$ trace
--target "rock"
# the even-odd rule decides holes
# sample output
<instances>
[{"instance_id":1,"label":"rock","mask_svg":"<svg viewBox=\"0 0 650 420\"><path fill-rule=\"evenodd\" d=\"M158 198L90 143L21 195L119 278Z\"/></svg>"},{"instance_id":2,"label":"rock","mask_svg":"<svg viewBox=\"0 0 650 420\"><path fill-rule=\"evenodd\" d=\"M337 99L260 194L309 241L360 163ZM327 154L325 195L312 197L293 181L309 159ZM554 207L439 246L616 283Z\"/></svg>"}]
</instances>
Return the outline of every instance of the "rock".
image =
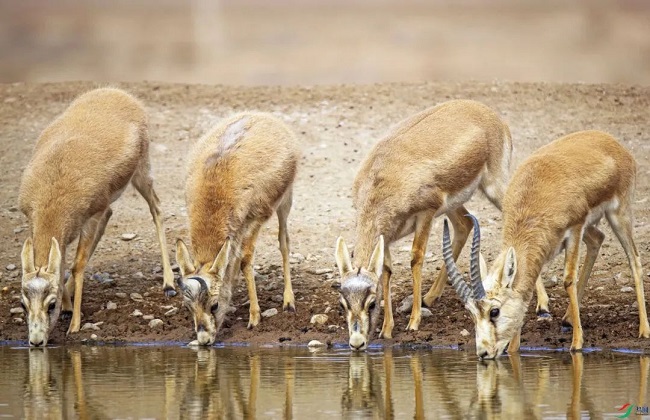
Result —
<instances>
[{"instance_id":1,"label":"rock","mask_svg":"<svg viewBox=\"0 0 650 420\"><path fill-rule=\"evenodd\" d=\"M21 318L13 318L13 320L14 324L18 324L19 325L24 323L24 320Z\"/></svg>"},{"instance_id":2,"label":"rock","mask_svg":"<svg viewBox=\"0 0 650 420\"><path fill-rule=\"evenodd\" d=\"M154 318L154 316L152 315L145 315L141 318L144 320L153 320Z\"/></svg>"},{"instance_id":3,"label":"rock","mask_svg":"<svg viewBox=\"0 0 650 420\"><path fill-rule=\"evenodd\" d=\"M432 316L432 312L427 308L421 308L421 317L423 318L427 318Z\"/></svg>"},{"instance_id":4,"label":"rock","mask_svg":"<svg viewBox=\"0 0 650 420\"><path fill-rule=\"evenodd\" d=\"M179 312L179 308L175 307L174 307L170 309L163 315L168 316L172 316Z\"/></svg>"},{"instance_id":5,"label":"rock","mask_svg":"<svg viewBox=\"0 0 650 420\"><path fill-rule=\"evenodd\" d=\"M22 227L18 227L13 230L14 234L16 234L20 233L24 231L24 228Z\"/></svg>"},{"instance_id":6,"label":"rock","mask_svg":"<svg viewBox=\"0 0 650 420\"><path fill-rule=\"evenodd\" d=\"M13 307L15 308L11 308L10 311L11 314L22 314L24 313L24 309L21 307Z\"/></svg>"},{"instance_id":7,"label":"rock","mask_svg":"<svg viewBox=\"0 0 650 420\"><path fill-rule=\"evenodd\" d=\"M330 306L327 306L324 311L324 315L325 314L329 313L332 309Z\"/></svg>"},{"instance_id":8,"label":"rock","mask_svg":"<svg viewBox=\"0 0 650 420\"><path fill-rule=\"evenodd\" d=\"M550 278L543 278L543 281L544 287L549 288L555 287L557 285L558 281L557 275L556 277L555 275Z\"/></svg>"},{"instance_id":9,"label":"rock","mask_svg":"<svg viewBox=\"0 0 650 420\"><path fill-rule=\"evenodd\" d=\"M105 272L102 273L98 272L99 273L95 273L90 277L94 280L100 282L98 283L106 284L114 282L115 281L111 278L109 273Z\"/></svg>"},{"instance_id":10,"label":"rock","mask_svg":"<svg viewBox=\"0 0 650 420\"><path fill-rule=\"evenodd\" d=\"M236 312L237 308L234 306L229 306L227 311L226 312L227 314L231 314Z\"/></svg>"},{"instance_id":11,"label":"rock","mask_svg":"<svg viewBox=\"0 0 650 420\"><path fill-rule=\"evenodd\" d=\"M325 324L328 320L328 316L324 314L316 314L311 317L310 323L313 324L321 325Z\"/></svg>"},{"instance_id":12,"label":"rock","mask_svg":"<svg viewBox=\"0 0 650 420\"><path fill-rule=\"evenodd\" d=\"M149 292L145 292L143 295L143 297L149 297L150 295L150 293Z\"/></svg>"},{"instance_id":13,"label":"rock","mask_svg":"<svg viewBox=\"0 0 650 420\"><path fill-rule=\"evenodd\" d=\"M2 293L6 293L10 290L8 286L6 286L2 288Z\"/></svg>"},{"instance_id":14,"label":"rock","mask_svg":"<svg viewBox=\"0 0 650 420\"><path fill-rule=\"evenodd\" d=\"M136 316L134 317L142 316L143 314L140 310L136 309L131 313L131 316Z\"/></svg>"},{"instance_id":15,"label":"rock","mask_svg":"<svg viewBox=\"0 0 650 420\"><path fill-rule=\"evenodd\" d=\"M405 298L402 301L400 305L397 310L398 313L405 313L411 310L412 309L413 301L413 295L410 295Z\"/></svg>"},{"instance_id":16,"label":"rock","mask_svg":"<svg viewBox=\"0 0 650 420\"><path fill-rule=\"evenodd\" d=\"M333 272L333 269L329 268L321 268L319 269L308 269L307 272L312 274L319 275L325 274Z\"/></svg>"},{"instance_id":17,"label":"rock","mask_svg":"<svg viewBox=\"0 0 650 420\"><path fill-rule=\"evenodd\" d=\"M337 331L339 328L339 326L338 325L330 324L332 325L328 325L328 331L333 332Z\"/></svg>"},{"instance_id":18,"label":"rock","mask_svg":"<svg viewBox=\"0 0 650 420\"><path fill-rule=\"evenodd\" d=\"M468 331L465 329L463 329L460 333L461 336L466 337L470 335L469 331Z\"/></svg>"},{"instance_id":19,"label":"rock","mask_svg":"<svg viewBox=\"0 0 650 420\"><path fill-rule=\"evenodd\" d=\"M269 318L278 314L278 310L276 308L272 308L262 312L261 316L264 318Z\"/></svg>"},{"instance_id":20,"label":"rock","mask_svg":"<svg viewBox=\"0 0 650 420\"><path fill-rule=\"evenodd\" d=\"M153 319L149 322L149 326L152 330L153 329L161 328L164 324L164 322L160 319L155 318L157 319Z\"/></svg>"},{"instance_id":21,"label":"rock","mask_svg":"<svg viewBox=\"0 0 650 420\"><path fill-rule=\"evenodd\" d=\"M121 235L121 239L124 241L130 241L136 238L138 234L134 233L125 233Z\"/></svg>"},{"instance_id":22,"label":"rock","mask_svg":"<svg viewBox=\"0 0 650 420\"><path fill-rule=\"evenodd\" d=\"M138 293L131 293L130 296L131 300L138 302L144 301L143 300L143 296Z\"/></svg>"},{"instance_id":23,"label":"rock","mask_svg":"<svg viewBox=\"0 0 650 420\"><path fill-rule=\"evenodd\" d=\"M605 287L604 289L604 286L598 286L600 287L596 287L594 290L599 292L604 291Z\"/></svg>"},{"instance_id":24,"label":"rock","mask_svg":"<svg viewBox=\"0 0 650 420\"><path fill-rule=\"evenodd\" d=\"M14 264L9 264L6 266L6 270L8 271L12 271L16 270L17 266Z\"/></svg>"},{"instance_id":25,"label":"rock","mask_svg":"<svg viewBox=\"0 0 650 420\"><path fill-rule=\"evenodd\" d=\"M626 293L633 292L634 290L634 288L630 286L625 286L620 289L620 292Z\"/></svg>"},{"instance_id":26,"label":"rock","mask_svg":"<svg viewBox=\"0 0 650 420\"><path fill-rule=\"evenodd\" d=\"M113 310L117 309L117 304L111 301L109 301L106 305L106 309L109 310Z\"/></svg>"},{"instance_id":27,"label":"rock","mask_svg":"<svg viewBox=\"0 0 650 420\"><path fill-rule=\"evenodd\" d=\"M20 271L13 271L8 275L12 278L16 278L20 275Z\"/></svg>"},{"instance_id":28,"label":"rock","mask_svg":"<svg viewBox=\"0 0 650 420\"><path fill-rule=\"evenodd\" d=\"M118 292L114 294L116 295L115 296L119 298L123 298L122 299L127 297L127 294L123 292Z\"/></svg>"},{"instance_id":29,"label":"rock","mask_svg":"<svg viewBox=\"0 0 650 420\"><path fill-rule=\"evenodd\" d=\"M93 333L92 335L91 333L90 339L95 341L99 338L98 337L97 335Z\"/></svg>"},{"instance_id":30,"label":"rock","mask_svg":"<svg viewBox=\"0 0 650 420\"><path fill-rule=\"evenodd\" d=\"M272 297L271 300L276 303L282 303L283 301L283 296L281 295L276 295Z\"/></svg>"},{"instance_id":31,"label":"rock","mask_svg":"<svg viewBox=\"0 0 650 420\"><path fill-rule=\"evenodd\" d=\"M270 282L264 286L263 287L264 290L267 291L275 290L278 286L277 283L278 282L272 281Z\"/></svg>"},{"instance_id":32,"label":"rock","mask_svg":"<svg viewBox=\"0 0 650 420\"><path fill-rule=\"evenodd\" d=\"M100 329L99 326L96 325L92 323L88 322L89 323L85 323L81 328L82 332L84 330L96 330L96 331Z\"/></svg>"},{"instance_id":33,"label":"rock","mask_svg":"<svg viewBox=\"0 0 650 420\"><path fill-rule=\"evenodd\" d=\"M326 347L326 344L323 343L317 340L312 340L308 343L308 347Z\"/></svg>"},{"instance_id":34,"label":"rock","mask_svg":"<svg viewBox=\"0 0 650 420\"><path fill-rule=\"evenodd\" d=\"M298 253L291 253L290 256L289 260L291 264L302 263L305 259L305 258L302 254Z\"/></svg>"},{"instance_id":35,"label":"rock","mask_svg":"<svg viewBox=\"0 0 650 420\"><path fill-rule=\"evenodd\" d=\"M144 278L144 274L143 273L139 271L140 272L136 272L133 276L133 278L138 279L142 279Z\"/></svg>"}]
</instances>

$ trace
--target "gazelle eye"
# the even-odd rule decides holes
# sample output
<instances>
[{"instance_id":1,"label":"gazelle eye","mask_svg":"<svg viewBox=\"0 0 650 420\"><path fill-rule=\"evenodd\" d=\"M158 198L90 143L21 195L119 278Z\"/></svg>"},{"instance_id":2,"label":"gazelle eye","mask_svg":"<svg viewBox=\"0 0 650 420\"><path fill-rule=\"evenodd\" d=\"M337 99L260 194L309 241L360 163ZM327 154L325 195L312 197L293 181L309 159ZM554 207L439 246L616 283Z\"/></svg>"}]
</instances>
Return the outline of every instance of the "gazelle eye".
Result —
<instances>
[{"instance_id":1,"label":"gazelle eye","mask_svg":"<svg viewBox=\"0 0 650 420\"><path fill-rule=\"evenodd\" d=\"M212 313L216 312L218 310L219 304L218 302L212 305L210 309Z\"/></svg>"},{"instance_id":2,"label":"gazelle eye","mask_svg":"<svg viewBox=\"0 0 650 420\"><path fill-rule=\"evenodd\" d=\"M500 310L497 308L492 308L490 311L490 318L493 319L498 317L500 313Z\"/></svg>"},{"instance_id":3,"label":"gazelle eye","mask_svg":"<svg viewBox=\"0 0 650 420\"><path fill-rule=\"evenodd\" d=\"M56 301L52 301L48 306L48 312L53 312L56 306Z\"/></svg>"},{"instance_id":4,"label":"gazelle eye","mask_svg":"<svg viewBox=\"0 0 650 420\"><path fill-rule=\"evenodd\" d=\"M368 310L372 311L376 306L376 302L374 301L373 301L369 304L368 309Z\"/></svg>"}]
</instances>

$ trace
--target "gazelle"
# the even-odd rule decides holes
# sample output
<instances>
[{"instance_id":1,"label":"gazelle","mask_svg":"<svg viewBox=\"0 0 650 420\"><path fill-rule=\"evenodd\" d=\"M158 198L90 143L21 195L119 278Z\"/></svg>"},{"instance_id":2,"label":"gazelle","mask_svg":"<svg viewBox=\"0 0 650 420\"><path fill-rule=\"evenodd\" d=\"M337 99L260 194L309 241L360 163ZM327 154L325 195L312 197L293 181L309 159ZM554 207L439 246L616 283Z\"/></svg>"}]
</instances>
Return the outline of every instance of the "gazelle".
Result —
<instances>
[{"instance_id":1,"label":"gazelle","mask_svg":"<svg viewBox=\"0 0 650 420\"><path fill-rule=\"evenodd\" d=\"M507 189L503 203L504 220L502 249L486 279L482 282L478 267L479 234L477 221L475 226L476 252L472 252L470 269L473 292L468 289L454 263L447 224L445 220L443 239L444 261L455 289L459 294L475 323L477 353L479 357L491 359L501 355L509 344L508 352L518 351L524 317L533 292L533 286L543 266L561 251L565 250L564 286L569 296L569 307L564 319L573 325L572 350L582 350L583 334L579 312L579 304L604 237L597 226L601 218L605 216L626 253L635 283L640 322L639 337L650 338L650 328L647 317L640 259L633 239L632 204L636 174L636 163L631 154L611 135L597 131L581 131L558 139L539 149L524 161L514 174ZM581 240L587 245L584 264L578 274L578 263Z\"/></svg>"},{"instance_id":2,"label":"gazelle","mask_svg":"<svg viewBox=\"0 0 650 420\"><path fill-rule=\"evenodd\" d=\"M282 122L268 114L247 112L235 115L220 123L197 142L190 154L186 190L190 234L194 255L192 259L184 242L179 239L176 244L176 258L183 277L177 282L184 295L184 302L193 315L197 339L192 344L209 345L213 343L229 308L233 286L241 269L246 280L250 303L248 329L256 326L260 320L260 309L256 292L253 268L255 243L261 226L276 212L279 220L279 241L283 264L284 287L283 310L295 311L294 295L291 284L289 260L289 236L287 230L287 220L292 204L292 191L300 153L297 140L291 130Z\"/></svg>"},{"instance_id":3,"label":"gazelle","mask_svg":"<svg viewBox=\"0 0 650 420\"><path fill-rule=\"evenodd\" d=\"M390 243L414 232L411 259L413 282L413 306L407 329L417 331L421 317L421 280L424 257L433 218L446 213L454 227L453 258L459 256L473 225L465 216L468 212L463 205L479 188L499 210L508 178L512 147L509 127L487 106L471 100L453 100L428 109L401 122L376 144L363 163L355 179L353 189L353 202L357 212L354 257L360 267L369 267L368 271L353 268L345 243L341 237L337 241L335 256L341 277L341 306L346 313L350 337L349 344L355 350L364 350L378 320L379 308L375 301L384 294L384 319L380 337L391 338L394 325L390 290L391 264ZM447 279L444 266L424 300L429 307L441 294ZM543 286L540 290L541 301L546 296ZM546 311L547 297L539 310ZM381 234L384 242L376 245Z\"/></svg>"},{"instance_id":4,"label":"gazelle","mask_svg":"<svg viewBox=\"0 0 650 420\"><path fill-rule=\"evenodd\" d=\"M168 296L175 296L172 272L167 251L159 200L153 188L148 151L149 143L146 114L143 105L128 93L117 89L103 88L88 92L78 97L65 112L52 122L41 134L34 149L33 155L23 174L19 194L20 209L29 220L30 234L22 248L22 304L27 314L30 346L47 345L49 333L56 324L61 310L74 313L67 334L79 331L81 318L81 303L85 268L101 237L112 212L110 205L119 197L130 181L148 203L156 227L163 265L163 288ZM65 286L63 277L66 248L78 236L79 241L70 279ZM74 308L70 301L74 290Z\"/></svg>"}]
</instances>

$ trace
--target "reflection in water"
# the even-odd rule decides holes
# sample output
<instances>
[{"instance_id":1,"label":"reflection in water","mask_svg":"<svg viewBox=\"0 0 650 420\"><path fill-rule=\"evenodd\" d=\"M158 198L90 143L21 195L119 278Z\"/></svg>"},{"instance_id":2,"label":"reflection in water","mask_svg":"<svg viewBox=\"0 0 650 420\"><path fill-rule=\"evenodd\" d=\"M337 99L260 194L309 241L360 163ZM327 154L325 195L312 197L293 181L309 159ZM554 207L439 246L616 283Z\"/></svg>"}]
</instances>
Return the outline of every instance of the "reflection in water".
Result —
<instances>
[{"instance_id":1,"label":"reflection in water","mask_svg":"<svg viewBox=\"0 0 650 420\"><path fill-rule=\"evenodd\" d=\"M517 354L494 361L480 362L463 352L445 351L408 352L388 349L358 354L329 350L313 353L303 349L201 348L84 347L29 349L0 348L0 416L61 419L66 418L96 419L121 417L185 419L240 418L387 418L537 418L552 417L583 418L606 418L619 415L618 408L627 403L643 407L647 404L650 357L612 354Z\"/></svg>"}]
</instances>

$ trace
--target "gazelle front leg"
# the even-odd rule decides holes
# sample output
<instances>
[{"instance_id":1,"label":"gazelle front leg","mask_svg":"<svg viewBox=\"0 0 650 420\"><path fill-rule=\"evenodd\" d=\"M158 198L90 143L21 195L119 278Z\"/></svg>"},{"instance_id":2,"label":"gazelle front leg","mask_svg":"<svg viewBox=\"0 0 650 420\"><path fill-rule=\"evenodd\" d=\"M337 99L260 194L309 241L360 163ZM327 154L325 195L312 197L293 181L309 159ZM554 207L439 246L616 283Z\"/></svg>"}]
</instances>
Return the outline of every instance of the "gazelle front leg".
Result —
<instances>
[{"instance_id":1,"label":"gazelle front leg","mask_svg":"<svg viewBox=\"0 0 650 420\"><path fill-rule=\"evenodd\" d=\"M411 254L412 255L411 264L413 279L413 304L409 322L406 330L418 330L421 319L421 304L422 294L421 290L422 274L422 270L428 239L430 233L432 221L434 216L434 212L427 212L421 214L416 217L415 226L415 231Z\"/></svg>"},{"instance_id":2,"label":"gazelle front leg","mask_svg":"<svg viewBox=\"0 0 650 420\"><path fill-rule=\"evenodd\" d=\"M538 317L547 318L551 317L548 306L549 298L544 286L543 281L540 274L537 279L535 284L537 300L536 313Z\"/></svg>"},{"instance_id":3,"label":"gazelle front leg","mask_svg":"<svg viewBox=\"0 0 650 420\"><path fill-rule=\"evenodd\" d=\"M566 291L569 297L569 307L573 323L573 337L571 347L571 351L581 351L583 344L583 332L580 319L578 294L577 289L577 284L578 276L577 276L582 229L581 227L572 229L571 233L566 243L565 250L564 285Z\"/></svg>"},{"instance_id":4,"label":"gazelle front leg","mask_svg":"<svg viewBox=\"0 0 650 420\"><path fill-rule=\"evenodd\" d=\"M289 257L290 249L289 247L290 241L287 228L287 220L292 204L292 195L290 187L289 192L277 209L277 213L279 224L279 230L278 239L282 256L284 282L283 305L283 310L293 312L295 312L295 302L291 279Z\"/></svg>"},{"instance_id":5,"label":"gazelle front leg","mask_svg":"<svg viewBox=\"0 0 650 420\"><path fill-rule=\"evenodd\" d=\"M261 317L254 276L253 265L253 260L255 245L259 232L261 224L257 224L251 227L251 233L248 238L245 239L242 246L241 270L245 276L248 292L250 305L249 308L249 320L247 328L251 329L252 328L259 324Z\"/></svg>"},{"instance_id":6,"label":"gazelle front leg","mask_svg":"<svg viewBox=\"0 0 650 420\"><path fill-rule=\"evenodd\" d=\"M74 284L74 297L73 312L72 319L67 334L78 332L80 328L81 314L81 305L85 268L91 256L103 234L107 223L112 214L111 208L107 208L104 212L98 213L89 219L83 227L80 236L74 263L71 272L71 277L67 282L74 282L70 285L66 284L69 290Z\"/></svg>"},{"instance_id":7,"label":"gazelle front leg","mask_svg":"<svg viewBox=\"0 0 650 420\"><path fill-rule=\"evenodd\" d=\"M465 215L469 213L463 205L446 214L453 225L452 255L455 262L456 261L473 227L472 220ZM438 299L442 294L448 278L445 265L443 264L438 276L430 289L424 297L423 301L426 306L431 307L436 299Z\"/></svg>"},{"instance_id":8,"label":"gazelle front leg","mask_svg":"<svg viewBox=\"0 0 650 420\"><path fill-rule=\"evenodd\" d=\"M382 328L379 337L388 339L392 338L392 332L394 324L392 309L390 285L390 280L392 273L392 260L389 247L389 241L385 241L384 258L384 264L380 281L382 282L382 286L384 303L384 316Z\"/></svg>"}]
</instances>

